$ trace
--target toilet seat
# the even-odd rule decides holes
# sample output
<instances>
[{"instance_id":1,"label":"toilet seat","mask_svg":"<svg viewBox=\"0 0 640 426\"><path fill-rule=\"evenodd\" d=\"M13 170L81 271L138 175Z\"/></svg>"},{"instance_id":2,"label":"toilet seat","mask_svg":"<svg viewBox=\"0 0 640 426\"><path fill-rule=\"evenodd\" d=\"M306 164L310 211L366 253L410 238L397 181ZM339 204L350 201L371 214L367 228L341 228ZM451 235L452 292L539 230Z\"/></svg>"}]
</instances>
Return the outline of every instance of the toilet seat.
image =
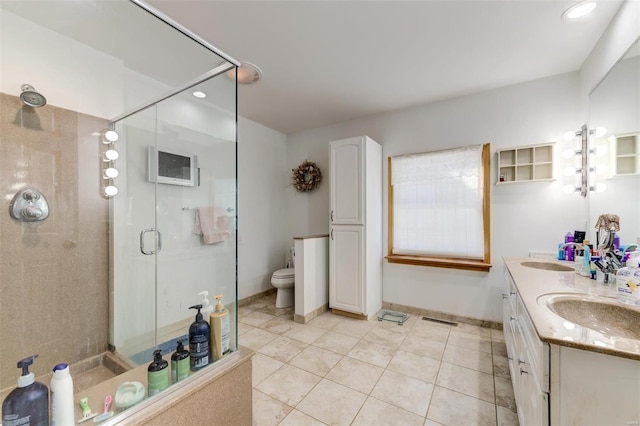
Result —
<instances>
[{"instance_id":1,"label":"toilet seat","mask_svg":"<svg viewBox=\"0 0 640 426\"><path fill-rule=\"evenodd\" d=\"M283 268L285 269L280 269L275 271L273 274L273 278L290 278L295 277L295 269L293 268Z\"/></svg>"}]
</instances>

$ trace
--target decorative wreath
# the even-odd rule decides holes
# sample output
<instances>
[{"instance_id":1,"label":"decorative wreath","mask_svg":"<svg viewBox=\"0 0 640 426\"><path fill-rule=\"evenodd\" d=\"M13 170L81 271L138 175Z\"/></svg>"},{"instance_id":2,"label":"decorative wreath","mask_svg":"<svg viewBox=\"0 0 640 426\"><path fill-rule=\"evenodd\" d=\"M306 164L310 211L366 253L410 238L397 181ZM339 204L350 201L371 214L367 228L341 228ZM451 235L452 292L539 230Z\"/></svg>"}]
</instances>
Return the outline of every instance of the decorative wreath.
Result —
<instances>
[{"instance_id":1,"label":"decorative wreath","mask_svg":"<svg viewBox=\"0 0 640 426\"><path fill-rule=\"evenodd\" d=\"M304 160L298 167L292 170L291 182L297 191L302 192L310 191L317 188L322 179L322 174L316 163Z\"/></svg>"}]
</instances>

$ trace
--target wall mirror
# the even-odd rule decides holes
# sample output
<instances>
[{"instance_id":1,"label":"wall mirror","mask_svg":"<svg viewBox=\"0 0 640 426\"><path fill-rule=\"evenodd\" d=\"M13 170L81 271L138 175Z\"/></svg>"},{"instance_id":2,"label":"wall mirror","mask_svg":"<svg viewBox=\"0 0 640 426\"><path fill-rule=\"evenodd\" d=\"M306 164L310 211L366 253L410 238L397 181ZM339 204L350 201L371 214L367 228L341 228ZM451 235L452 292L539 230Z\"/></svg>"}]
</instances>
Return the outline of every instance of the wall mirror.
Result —
<instances>
[{"instance_id":1,"label":"wall mirror","mask_svg":"<svg viewBox=\"0 0 640 426\"><path fill-rule=\"evenodd\" d=\"M613 67L606 76L591 93L589 97L589 116L590 128L604 127L608 130L605 135L599 138L592 138L592 143L607 146L607 153L602 159L592 158L591 165L604 169L604 173L591 175L592 185L594 180L604 183L607 189L603 192L590 194L589 223L593 226L600 214L608 213L617 214L620 218L620 237L622 245L636 244L640 235L640 40L636 40L627 52ZM590 228L590 234L594 235L594 230Z\"/></svg>"}]
</instances>

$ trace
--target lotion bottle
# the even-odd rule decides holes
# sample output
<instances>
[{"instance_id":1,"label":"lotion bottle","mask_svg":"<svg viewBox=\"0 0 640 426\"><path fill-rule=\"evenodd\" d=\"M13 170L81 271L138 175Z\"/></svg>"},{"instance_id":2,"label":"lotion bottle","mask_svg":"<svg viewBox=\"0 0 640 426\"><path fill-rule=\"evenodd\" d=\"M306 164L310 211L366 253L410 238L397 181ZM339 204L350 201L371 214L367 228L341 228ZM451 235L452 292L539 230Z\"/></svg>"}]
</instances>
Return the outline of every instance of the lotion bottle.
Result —
<instances>
[{"instance_id":1,"label":"lotion bottle","mask_svg":"<svg viewBox=\"0 0 640 426\"><path fill-rule=\"evenodd\" d=\"M189 351L185 349L183 344L183 340L178 340L176 351L172 354L171 361L171 366L172 382L175 383L182 380L186 379L189 375L190 369L190 355Z\"/></svg>"},{"instance_id":2,"label":"lotion bottle","mask_svg":"<svg viewBox=\"0 0 640 426\"><path fill-rule=\"evenodd\" d=\"M640 251L634 251L630 256L626 263L627 266L618 270L616 278L617 292L617 299L619 302L636 306L640 305L640 270L639 266L640 260Z\"/></svg>"},{"instance_id":3,"label":"lotion bottle","mask_svg":"<svg viewBox=\"0 0 640 426\"><path fill-rule=\"evenodd\" d=\"M10 392L2 403L2 423L6 425L22 425L49 426L49 392L47 386L39 382L36 382L33 373L29 372L29 367L38 355L33 355L22 360L17 363L18 368L22 368L22 375L18 378L17 387Z\"/></svg>"},{"instance_id":4,"label":"lotion bottle","mask_svg":"<svg viewBox=\"0 0 640 426\"><path fill-rule=\"evenodd\" d=\"M190 307L189 309L197 309L196 319L191 325L189 329L189 347L191 355L190 356L190 367L191 371L197 371L209 364L210 333L210 327L207 321L204 320L201 311L203 305L199 304Z\"/></svg>"},{"instance_id":5,"label":"lotion bottle","mask_svg":"<svg viewBox=\"0 0 640 426\"><path fill-rule=\"evenodd\" d=\"M169 373L168 362L162 358L161 349L156 349L153 354L154 358L148 367L148 395L152 396L159 393L167 388L170 383L169 378L170 374Z\"/></svg>"},{"instance_id":6,"label":"lotion bottle","mask_svg":"<svg viewBox=\"0 0 640 426\"><path fill-rule=\"evenodd\" d=\"M53 367L53 375L50 384L50 396L51 406L50 408L51 426L65 426L75 424L75 412L73 386L73 381L70 372L69 366L65 363L60 363Z\"/></svg>"},{"instance_id":7,"label":"lotion bottle","mask_svg":"<svg viewBox=\"0 0 640 426\"><path fill-rule=\"evenodd\" d=\"M230 350L230 322L229 311L222 305L222 295L218 295L214 297L217 301L215 309L210 315L211 333L211 352L214 361L222 358L222 356Z\"/></svg>"},{"instance_id":8,"label":"lotion bottle","mask_svg":"<svg viewBox=\"0 0 640 426\"><path fill-rule=\"evenodd\" d=\"M214 309L214 307L211 303L208 297L209 293L208 291L203 291L198 293L198 295L202 297L202 299L200 303L202 305L201 312L205 321L209 322L209 318Z\"/></svg>"}]
</instances>

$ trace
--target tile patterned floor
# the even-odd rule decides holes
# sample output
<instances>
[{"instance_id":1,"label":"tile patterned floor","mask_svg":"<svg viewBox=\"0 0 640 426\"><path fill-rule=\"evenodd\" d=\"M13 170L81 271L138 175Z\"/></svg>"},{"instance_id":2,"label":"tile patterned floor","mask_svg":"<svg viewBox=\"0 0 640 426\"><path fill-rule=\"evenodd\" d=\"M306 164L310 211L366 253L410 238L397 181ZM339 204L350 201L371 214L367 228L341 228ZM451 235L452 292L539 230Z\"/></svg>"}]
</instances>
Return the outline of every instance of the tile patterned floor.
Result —
<instances>
[{"instance_id":1,"label":"tile patterned floor","mask_svg":"<svg viewBox=\"0 0 640 426\"><path fill-rule=\"evenodd\" d=\"M253 361L253 419L256 426L287 425L426 425L518 425L502 332L463 324L452 326L423 320L413 315L403 326L388 322L356 320L327 312L304 325L292 322L293 308L274 309L275 295L270 295L239 309L239 343L256 351Z\"/></svg>"}]
</instances>

